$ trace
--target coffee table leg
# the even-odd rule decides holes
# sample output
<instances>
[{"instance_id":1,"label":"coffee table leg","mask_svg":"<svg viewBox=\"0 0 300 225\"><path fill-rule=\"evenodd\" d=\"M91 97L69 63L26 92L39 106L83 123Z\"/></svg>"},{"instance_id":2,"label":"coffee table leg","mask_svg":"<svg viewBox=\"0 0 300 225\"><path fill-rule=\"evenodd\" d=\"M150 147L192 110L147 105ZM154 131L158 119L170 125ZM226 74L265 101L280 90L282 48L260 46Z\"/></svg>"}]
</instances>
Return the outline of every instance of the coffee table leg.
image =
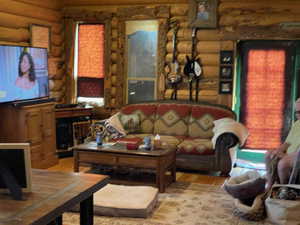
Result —
<instances>
[{"instance_id":1,"label":"coffee table leg","mask_svg":"<svg viewBox=\"0 0 300 225\"><path fill-rule=\"evenodd\" d=\"M156 171L156 186L158 187L159 191L159 192L163 193L165 190L165 184L164 180L165 172L162 168L161 169L159 165Z\"/></svg>"},{"instance_id":2,"label":"coffee table leg","mask_svg":"<svg viewBox=\"0 0 300 225\"><path fill-rule=\"evenodd\" d=\"M62 225L63 224L62 221L62 216L58 216L55 220L49 223L48 225Z\"/></svg>"},{"instance_id":3,"label":"coffee table leg","mask_svg":"<svg viewBox=\"0 0 300 225\"><path fill-rule=\"evenodd\" d=\"M78 153L75 149L74 152L74 172L79 172L79 166L78 157Z\"/></svg>"},{"instance_id":4,"label":"coffee table leg","mask_svg":"<svg viewBox=\"0 0 300 225\"><path fill-rule=\"evenodd\" d=\"M175 182L176 182L176 163L173 163L172 167L171 168L171 173L172 181Z\"/></svg>"},{"instance_id":5,"label":"coffee table leg","mask_svg":"<svg viewBox=\"0 0 300 225\"><path fill-rule=\"evenodd\" d=\"M93 206L93 195L88 198L80 203L80 225L93 225L94 223Z\"/></svg>"}]
</instances>

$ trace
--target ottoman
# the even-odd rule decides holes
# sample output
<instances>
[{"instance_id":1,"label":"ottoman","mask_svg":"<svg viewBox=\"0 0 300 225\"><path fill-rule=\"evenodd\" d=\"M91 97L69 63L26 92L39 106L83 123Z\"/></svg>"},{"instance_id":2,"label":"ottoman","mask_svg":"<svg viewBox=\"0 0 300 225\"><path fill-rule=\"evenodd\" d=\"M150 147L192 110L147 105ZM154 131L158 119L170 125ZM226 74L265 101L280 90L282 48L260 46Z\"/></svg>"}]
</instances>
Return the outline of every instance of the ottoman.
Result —
<instances>
[{"instance_id":1,"label":"ottoman","mask_svg":"<svg viewBox=\"0 0 300 225\"><path fill-rule=\"evenodd\" d=\"M149 216L152 212L157 202L158 198L158 189L150 186L133 186L121 185L109 184L104 187L94 194L94 215L105 216L128 217L132 217L145 218ZM78 211L80 207L75 207L77 209L72 209Z\"/></svg>"}]
</instances>

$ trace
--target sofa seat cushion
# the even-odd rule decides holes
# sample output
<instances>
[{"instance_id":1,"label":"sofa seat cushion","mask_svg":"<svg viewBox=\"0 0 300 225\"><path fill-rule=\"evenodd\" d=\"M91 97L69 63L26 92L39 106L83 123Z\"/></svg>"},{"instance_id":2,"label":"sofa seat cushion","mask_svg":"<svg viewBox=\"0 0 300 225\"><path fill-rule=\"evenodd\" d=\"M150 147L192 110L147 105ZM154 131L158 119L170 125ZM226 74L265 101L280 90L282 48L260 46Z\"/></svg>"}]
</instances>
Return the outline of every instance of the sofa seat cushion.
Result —
<instances>
[{"instance_id":1,"label":"sofa seat cushion","mask_svg":"<svg viewBox=\"0 0 300 225\"><path fill-rule=\"evenodd\" d=\"M141 129L139 133L153 133L154 126L154 122L156 114L157 104L153 103L143 103L139 104L132 104L125 106L121 109L121 113L126 115L133 114L138 114L140 119L140 129Z\"/></svg>"},{"instance_id":2,"label":"sofa seat cushion","mask_svg":"<svg viewBox=\"0 0 300 225\"><path fill-rule=\"evenodd\" d=\"M178 145L177 152L177 154L184 154L203 155L210 155L214 154L214 151L212 143L210 139L204 139L196 138L194 139L186 139Z\"/></svg>"},{"instance_id":3,"label":"sofa seat cushion","mask_svg":"<svg viewBox=\"0 0 300 225\"><path fill-rule=\"evenodd\" d=\"M191 105L187 104L181 104L172 103L168 104L159 104L157 108L157 115L154 126L154 131L155 135L157 133L163 135L164 135L187 136L188 132L188 128L187 126L190 115Z\"/></svg>"},{"instance_id":4,"label":"sofa seat cushion","mask_svg":"<svg viewBox=\"0 0 300 225\"><path fill-rule=\"evenodd\" d=\"M191 114L188 126L188 135L186 135L190 137L205 138L212 138L213 134L214 120L220 119L225 117L234 118L234 114L230 111L227 109L210 105L205 106L203 105L200 107L196 105L195 105L191 107Z\"/></svg>"}]
</instances>

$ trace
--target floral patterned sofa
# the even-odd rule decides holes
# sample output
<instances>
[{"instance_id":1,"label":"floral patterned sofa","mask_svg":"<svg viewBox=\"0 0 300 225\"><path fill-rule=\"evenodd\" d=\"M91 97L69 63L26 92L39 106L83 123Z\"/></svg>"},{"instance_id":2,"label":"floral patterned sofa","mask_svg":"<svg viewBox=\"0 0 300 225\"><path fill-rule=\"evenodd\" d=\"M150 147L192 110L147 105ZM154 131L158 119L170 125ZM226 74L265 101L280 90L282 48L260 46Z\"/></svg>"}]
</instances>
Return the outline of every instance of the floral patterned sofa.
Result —
<instances>
[{"instance_id":1,"label":"floral patterned sofa","mask_svg":"<svg viewBox=\"0 0 300 225\"><path fill-rule=\"evenodd\" d=\"M165 101L146 102L142 103L130 104L123 106L118 113L117 116L124 129L114 136L119 140L142 139L148 135L153 139L158 133L162 142L166 142L171 145L175 145L177 150L176 163L177 168L210 171L220 171L224 175L228 175L231 169L231 161L229 152L229 148L237 144L238 140L236 136L231 133L225 133L221 135L216 139L215 148L213 148L212 138L214 134L213 132L214 122L216 120L229 117L235 119L235 115L233 111L225 106L203 102L185 102L181 101L163 100Z\"/></svg>"}]
</instances>

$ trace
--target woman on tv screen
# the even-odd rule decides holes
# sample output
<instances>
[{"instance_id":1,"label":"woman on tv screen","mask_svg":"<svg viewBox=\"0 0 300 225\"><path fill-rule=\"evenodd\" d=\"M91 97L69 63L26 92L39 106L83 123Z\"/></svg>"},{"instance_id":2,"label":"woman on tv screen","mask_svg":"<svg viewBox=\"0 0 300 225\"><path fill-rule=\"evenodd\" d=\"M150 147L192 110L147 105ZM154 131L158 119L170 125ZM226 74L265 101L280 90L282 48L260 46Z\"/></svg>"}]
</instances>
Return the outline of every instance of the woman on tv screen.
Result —
<instances>
[{"instance_id":1,"label":"woman on tv screen","mask_svg":"<svg viewBox=\"0 0 300 225\"><path fill-rule=\"evenodd\" d=\"M15 82L16 88L16 99L25 98L35 98L39 96L39 90L38 85L36 81L36 77L35 73L34 64L32 57L29 53L25 52L22 52L19 58L18 72L18 76Z\"/></svg>"}]
</instances>

